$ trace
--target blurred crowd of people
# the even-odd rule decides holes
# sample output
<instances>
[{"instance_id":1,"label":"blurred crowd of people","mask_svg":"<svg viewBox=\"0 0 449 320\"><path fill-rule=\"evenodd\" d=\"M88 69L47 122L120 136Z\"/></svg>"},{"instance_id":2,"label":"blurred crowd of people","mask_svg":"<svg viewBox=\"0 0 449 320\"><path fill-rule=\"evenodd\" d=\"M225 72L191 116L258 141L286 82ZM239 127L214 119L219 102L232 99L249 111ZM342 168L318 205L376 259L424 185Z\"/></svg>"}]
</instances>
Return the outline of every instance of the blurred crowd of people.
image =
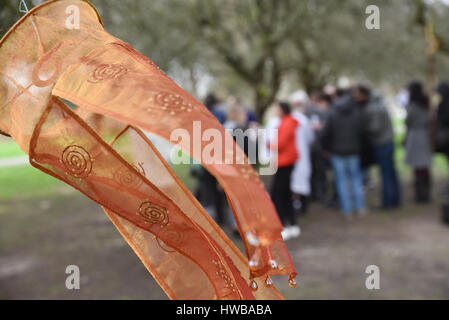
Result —
<instances>
[{"instance_id":1,"label":"blurred crowd of people","mask_svg":"<svg viewBox=\"0 0 449 320\"><path fill-rule=\"evenodd\" d=\"M265 119L259 123L253 111L243 106L242 101L237 97L231 97L225 102L221 102L212 94L205 99L205 105L223 125L227 130L259 128L277 129L277 135L268 140L268 148L276 152L277 170L270 182L270 194L284 227L282 234L285 240L299 236L300 229L297 223L298 216L306 214L310 200L338 208L347 220L368 214L365 198L365 190L371 183L370 170L371 166L378 166L381 180L381 196L377 209L392 210L401 206L402 198L401 185L395 162L395 151L396 143L391 116L382 96L368 86L360 84L351 88L341 89L328 85L320 92L315 92L309 96L303 91L296 91L285 101L276 102L266 113ZM414 171L414 199L418 204L431 202L431 170L433 153L438 152L449 156L449 85L443 81L435 91L441 98L436 112L432 112L430 99L421 83L415 80L408 87L402 100L406 111L406 135L402 142L406 154L405 161ZM237 228L230 210L226 205L226 198L213 176L201 168L193 172L199 180L196 197L220 225L228 222L235 232Z\"/></svg>"}]
</instances>

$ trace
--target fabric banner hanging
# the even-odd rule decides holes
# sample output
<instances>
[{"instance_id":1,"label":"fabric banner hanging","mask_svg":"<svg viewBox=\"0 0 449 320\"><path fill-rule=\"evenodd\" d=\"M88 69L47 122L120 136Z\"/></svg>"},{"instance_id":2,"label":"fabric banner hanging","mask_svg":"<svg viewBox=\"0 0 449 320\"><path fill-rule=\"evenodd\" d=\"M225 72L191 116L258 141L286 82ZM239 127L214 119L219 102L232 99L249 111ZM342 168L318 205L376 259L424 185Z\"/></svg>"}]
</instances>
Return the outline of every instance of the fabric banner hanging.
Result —
<instances>
[{"instance_id":1,"label":"fabric banner hanging","mask_svg":"<svg viewBox=\"0 0 449 320\"><path fill-rule=\"evenodd\" d=\"M234 143L224 143L229 134L205 107L170 79L149 59L124 42L107 33L104 29L97 11L87 0L50 0L32 9L0 41L0 132L12 137L29 156L32 165L72 186L102 206L105 212L169 297L173 299L277 299L283 296L273 287L270 275L289 275L289 280L294 286L296 271L280 234L282 227L274 207L258 175L249 163L243 151ZM167 163L141 130L154 133L168 140L172 131L181 128L194 135L193 121L201 122L201 130L213 129L219 131L223 140L222 161L211 164L202 161L203 166L215 176L225 191L238 224L248 258L245 258L178 178ZM80 28L70 29L66 27L66 10L67 6L76 6L80 12ZM203 141L200 150L191 141L180 145L183 151L201 162L201 150L207 146ZM228 165L226 158L230 153L237 159ZM76 105L75 109L68 108L63 99Z\"/></svg>"}]
</instances>

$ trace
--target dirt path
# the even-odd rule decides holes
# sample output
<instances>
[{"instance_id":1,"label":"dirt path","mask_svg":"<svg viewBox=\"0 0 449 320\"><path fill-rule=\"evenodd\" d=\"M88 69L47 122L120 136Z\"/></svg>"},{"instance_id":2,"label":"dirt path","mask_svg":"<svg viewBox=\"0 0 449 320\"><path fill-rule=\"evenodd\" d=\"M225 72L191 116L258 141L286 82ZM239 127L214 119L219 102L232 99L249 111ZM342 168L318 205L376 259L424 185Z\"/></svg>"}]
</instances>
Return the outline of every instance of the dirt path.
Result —
<instances>
[{"instance_id":1,"label":"dirt path","mask_svg":"<svg viewBox=\"0 0 449 320\"><path fill-rule=\"evenodd\" d=\"M302 235L299 240L288 241L288 247L300 273L299 289L290 290L284 281L278 284L288 298L299 299L449 299L449 228L440 224L438 211L435 207L427 206L423 207L405 206L400 212L381 212L350 222L343 221L339 215L332 211L324 210L303 220L302 227ZM368 265L377 265L380 270L380 290L367 290L364 284L368 275L365 271Z\"/></svg>"},{"instance_id":2,"label":"dirt path","mask_svg":"<svg viewBox=\"0 0 449 320\"><path fill-rule=\"evenodd\" d=\"M288 246L300 274L298 286L294 289L288 286L285 278L274 280L288 299L381 299L449 298L449 228L439 223L439 212L436 205L419 207L407 204L402 210L392 213L376 212L363 219L345 222L337 212L316 205L311 208L311 214L301 219L302 234L300 238L288 241ZM77 194L37 199L13 200L0 203L0 299L166 299L165 295L96 204ZM65 267L72 264L79 265L81 273L81 289L70 291L65 288ZM370 291L365 288L365 267L373 264L380 268L381 290Z\"/></svg>"}]
</instances>

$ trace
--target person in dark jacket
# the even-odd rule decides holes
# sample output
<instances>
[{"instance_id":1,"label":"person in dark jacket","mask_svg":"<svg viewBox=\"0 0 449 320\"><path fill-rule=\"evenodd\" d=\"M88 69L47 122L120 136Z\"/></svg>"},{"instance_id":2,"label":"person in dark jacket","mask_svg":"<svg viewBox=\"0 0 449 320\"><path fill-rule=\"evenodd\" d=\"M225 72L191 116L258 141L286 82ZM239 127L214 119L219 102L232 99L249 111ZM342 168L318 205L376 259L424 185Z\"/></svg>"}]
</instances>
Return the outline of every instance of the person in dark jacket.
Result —
<instances>
[{"instance_id":1,"label":"person in dark jacket","mask_svg":"<svg viewBox=\"0 0 449 320\"><path fill-rule=\"evenodd\" d=\"M308 115L310 119L310 122L315 133L315 138L311 147L312 171L311 180L312 194L312 198L322 203L326 203L327 199L328 187L327 171L328 167L328 160L324 155L320 136L328 115L330 107L333 99L328 95L321 93L316 97L316 106L309 109Z\"/></svg>"},{"instance_id":2,"label":"person in dark jacket","mask_svg":"<svg viewBox=\"0 0 449 320\"><path fill-rule=\"evenodd\" d=\"M204 207L208 213L212 216L219 225L224 225L225 217L224 205L226 200L224 192L219 187L219 185L215 177L207 171L203 166L192 172L198 179L198 184L195 195L199 201ZM220 101L214 94L210 94L204 99L204 104L215 117L222 125L226 120L226 115L223 110L219 109Z\"/></svg>"},{"instance_id":3,"label":"person in dark jacket","mask_svg":"<svg viewBox=\"0 0 449 320\"><path fill-rule=\"evenodd\" d=\"M444 154L449 159L449 84L446 82L441 82L438 86L436 90L441 98L437 111L435 125L436 123L434 135L435 145L435 151ZM445 199L445 203L442 208L442 212L443 214L442 218L443 222L449 225L449 183L445 188L442 193Z\"/></svg>"},{"instance_id":4,"label":"person in dark jacket","mask_svg":"<svg viewBox=\"0 0 449 320\"><path fill-rule=\"evenodd\" d=\"M437 110L436 125L436 139L435 143L436 151L445 154L449 159L449 84L446 82L441 82L438 86L436 91L440 95L441 99Z\"/></svg>"},{"instance_id":5,"label":"person in dark jacket","mask_svg":"<svg viewBox=\"0 0 449 320\"><path fill-rule=\"evenodd\" d=\"M415 201L419 203L426 203L430 201L430 192L431 182L429 169L432 162L432 150L430 134L430 127L431 117L428 97L424 92L421 82L412 82L409 86L409 104L406 106L407 114L406 120L407 132L405 143L406 157L404 161L414 169L415 181Z\"/></svg>"},{"instance_id":6,"label":"person in dark jacket","mask_svg":"<svg viewBox=\"0 0 449 320\"><path fill-rule=\"evenodd\" d=\"M361 215L366 214L360 162L360 153L364 133L362 117L360 110L356 107L351 95L347 94L337 99L331 110L324 127L322 131L322 141L323 149L330 153L330 159L334 172L337 191L340 202L342 212L346 218L351 219L354 210Z\"/></svg>"},{"instance_id":7,"label":"person in dark jacket","mask_svg":"<svg viewBox=\"0 0 449 320\"><path fill-rule=\"evenodd\" d=\"M394 134L391 119L387 109L380 97L371 92L369 88L363 85L358 85L352 92L353 96L356 101L364 110L364 119L368 132L369 139L373 149L374 159L380 168L382 179L382 209L392 209L399 206L401 199L400 184L394 161Z\"/></svg>"},{"instance_id":8,"label":"person in dark jacket","mask_svg":"<svg viewBox=\"0 0 449 320\"><path fill-rule=\"evenodd\" d=\"M226 113L219 107L221 103L221 102L212 92L205 97L204 104L209 111L213 114L218 121L223 125L226 120Z\"/></svg>"}]
</instances>

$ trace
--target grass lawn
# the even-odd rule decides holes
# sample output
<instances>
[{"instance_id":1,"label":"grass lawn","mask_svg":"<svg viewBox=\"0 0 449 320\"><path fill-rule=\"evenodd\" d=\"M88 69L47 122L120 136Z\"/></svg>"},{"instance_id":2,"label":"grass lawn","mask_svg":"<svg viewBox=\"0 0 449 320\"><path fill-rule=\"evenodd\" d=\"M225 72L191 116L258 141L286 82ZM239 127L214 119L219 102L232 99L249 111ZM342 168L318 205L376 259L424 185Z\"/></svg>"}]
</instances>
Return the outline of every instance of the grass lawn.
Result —
<instances>
[{"instance_id":1,"label":"grass lawn","mask_svg":"<svg viewBox=\"0 0 449 320\"><path fill-rule=\"evenodd\" d=\"M49 195L56 193L60 190L74 190L62 182L45 174L29 165L24 166L6 167L0 169L0 200L18 197L22 198L38 196ZM403 181L412 181L412 170L404 163L405 153L402 143L405 136L404 120L396 118L393 122L396 134L395 139L396 148L395 157L396 162L399 173ZM12 139L1 138L0 143L0 159L11 157L27 156ZM190 165L184 164L170 166L192 192L195 188L197 181L190 174ZM434 178L446 177L448 174L448 164L446 158L441 155L434 156L434 164L432 169ZM372 177L378 177L377 168L373 168L375 173Z\"/></svg>"},{"instance_id":2,"label":"grass lawn","mask_svg":"<svg viewBox=\"0 0 449 320\"><path fill-rule=\"evenodd\" d=\"M5 167L0 167L0 200L4 200L14 198L26 198L54 194L61 190L69 190L69 187L62 182L42 172L28 164L28 165ZM0 141L0 159L14 157L27 156L11 138L2 138Z\"/></svg>"},{"instance_id":3,"label":"grass lawn","mask_svg":"<svg viewBox=\"0 0 449 320\"><path fill-rule=\"evenodd\" d=\"M24 198L47 195L54 194L62 190L69 190L70 187L64 183L48 175L29 165L20 166L4 168L0 168L0 200L15 198Z\"/></svg>"},{"instance_id":4,"label":"grass lawn","mask_svg":"<svg viewBox=\"0 0 449 320\"><path fill-rule=\"evenodd\" d=\"M9 139L5 141L0 141L0 159L2 158L11 157L22 156L26 156L26 155L12 139Z\"/></svg>"},{"instance_id":5,"label":"grass lawn","mask_svg":"<svg viewBox=\"0 0 449 320\"><path fill-rule=\"evenodd\" d=\"M54 194L62 190L66 192L73 189L61 181L52 177L29 165L22 165L24 166L0 167L0 200L4 200L14 198L25 198L48 195ZM2 139L0 142L0 159L12 157L27 156L12 139ZM190 166L185 164L172 165L172 168L189 189L193 191L196 181L190 177Z\"/></svg>"}]
</instances>

